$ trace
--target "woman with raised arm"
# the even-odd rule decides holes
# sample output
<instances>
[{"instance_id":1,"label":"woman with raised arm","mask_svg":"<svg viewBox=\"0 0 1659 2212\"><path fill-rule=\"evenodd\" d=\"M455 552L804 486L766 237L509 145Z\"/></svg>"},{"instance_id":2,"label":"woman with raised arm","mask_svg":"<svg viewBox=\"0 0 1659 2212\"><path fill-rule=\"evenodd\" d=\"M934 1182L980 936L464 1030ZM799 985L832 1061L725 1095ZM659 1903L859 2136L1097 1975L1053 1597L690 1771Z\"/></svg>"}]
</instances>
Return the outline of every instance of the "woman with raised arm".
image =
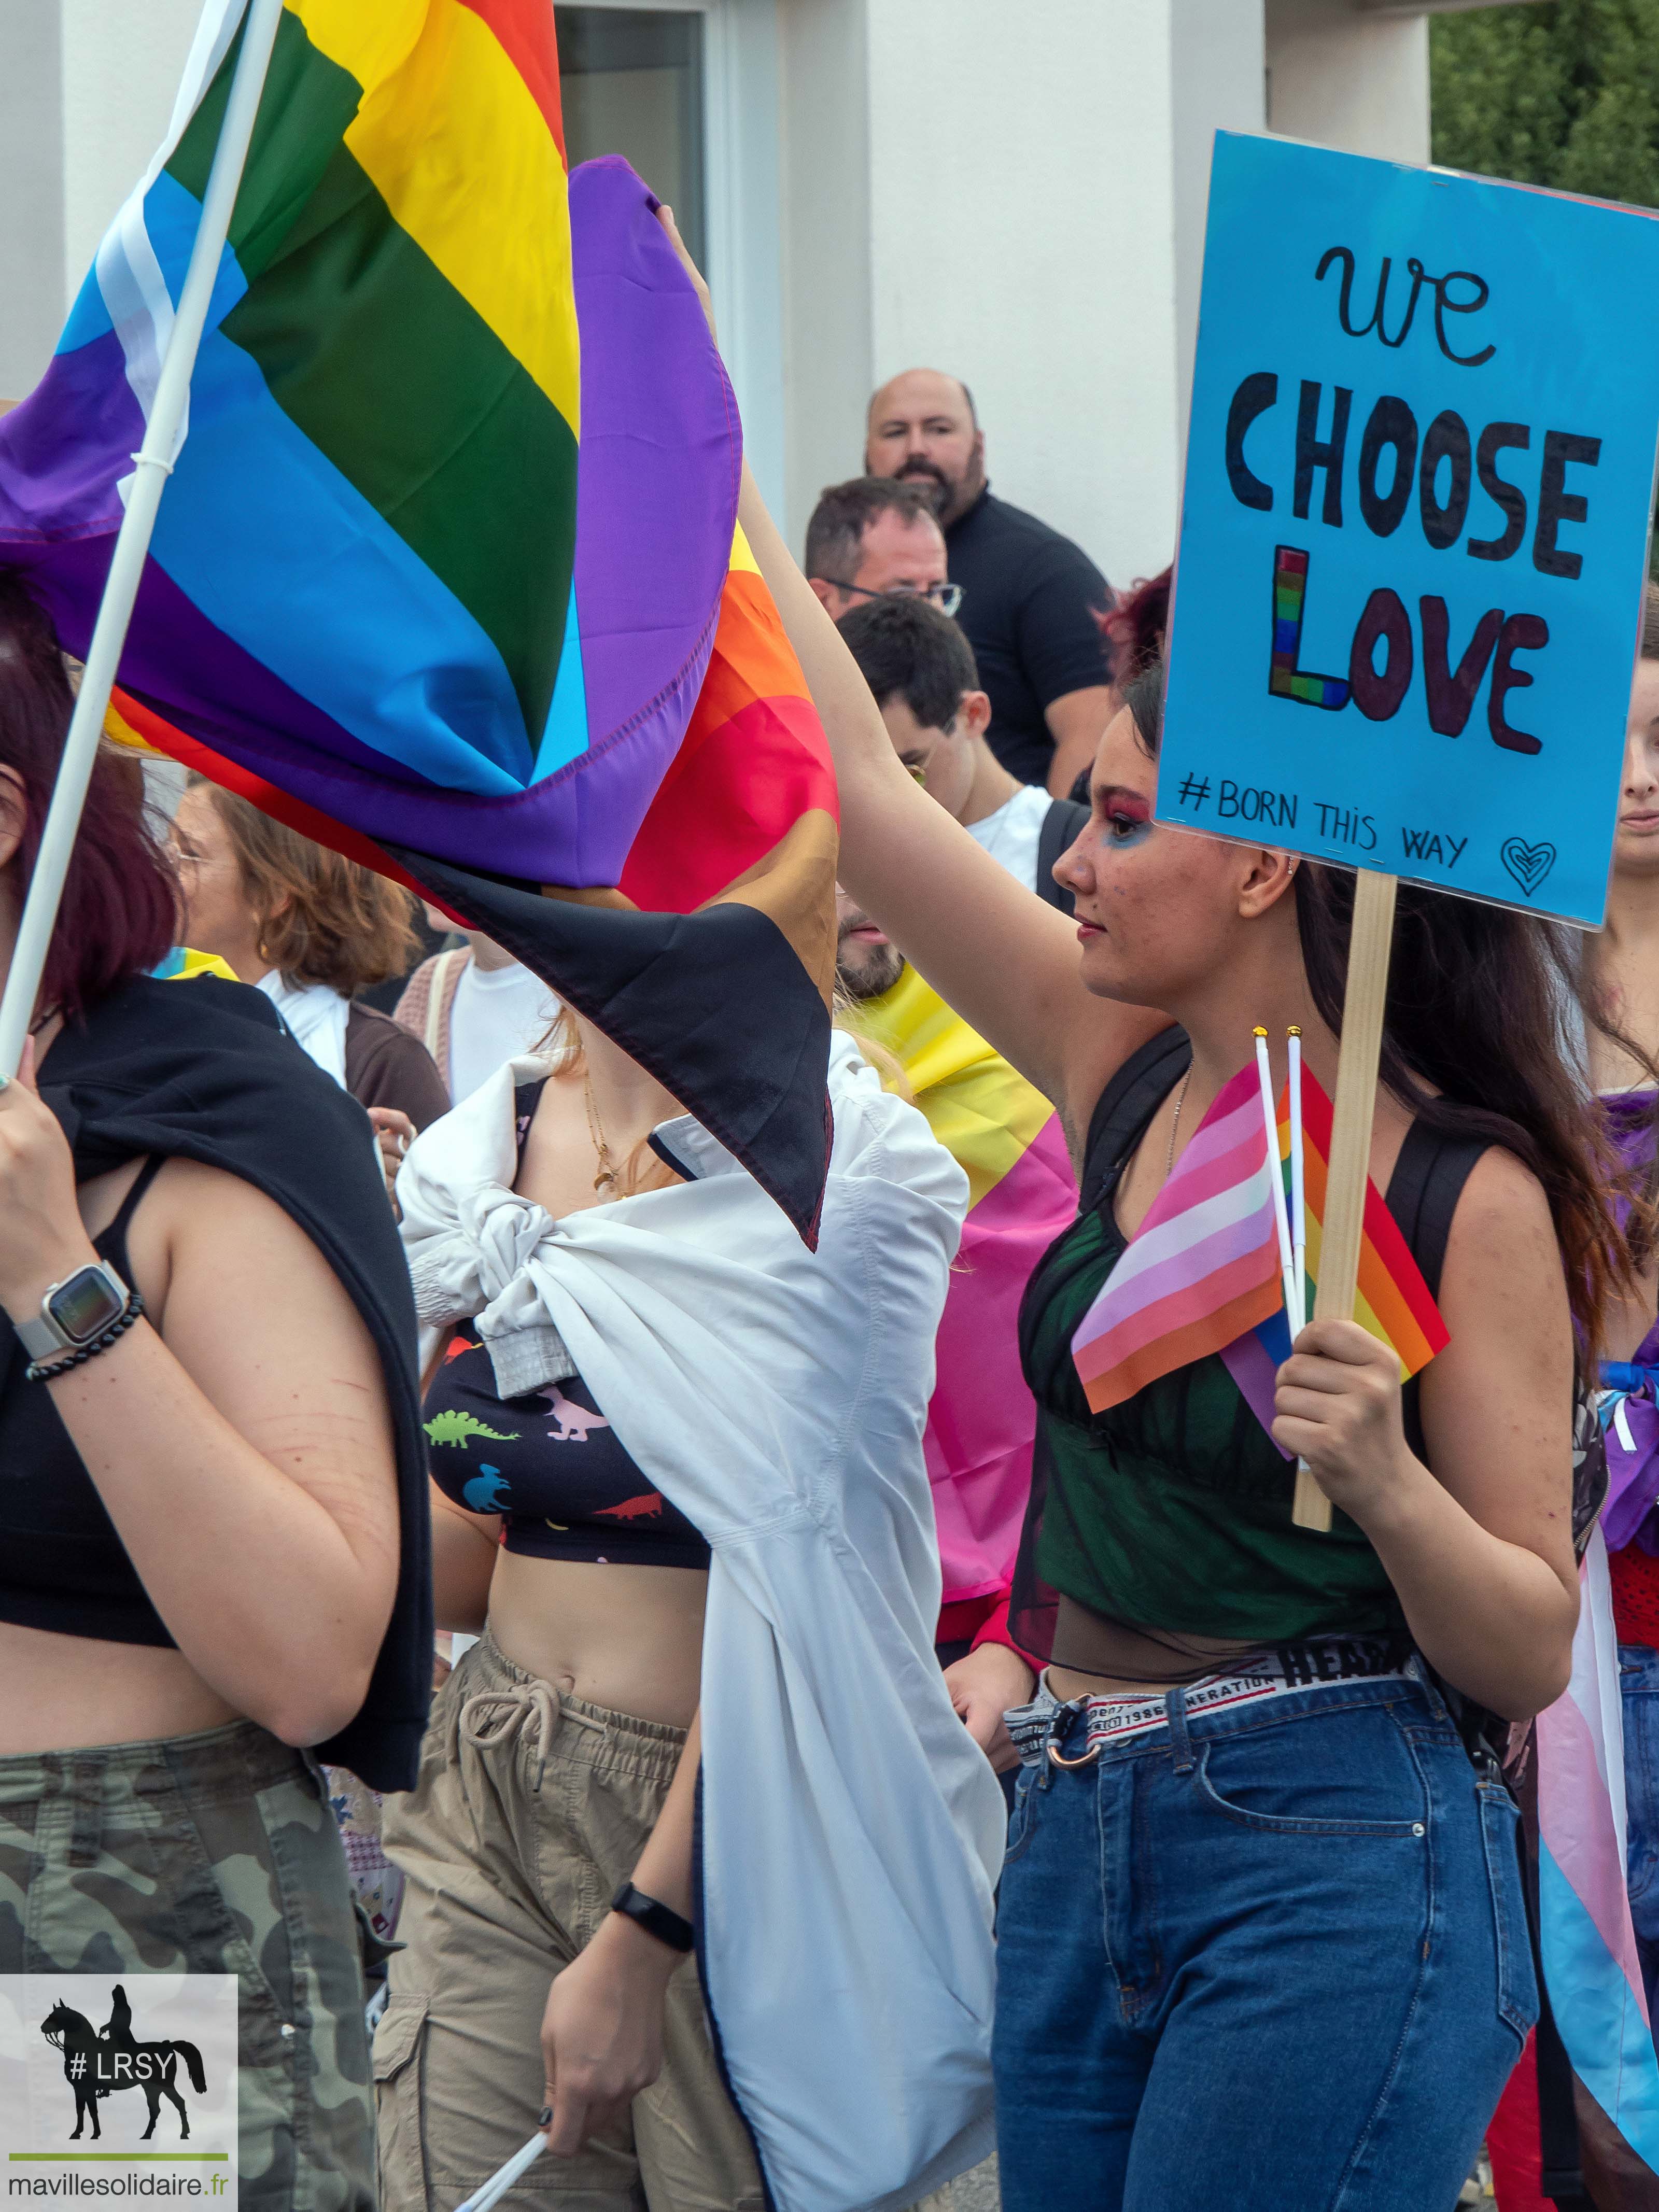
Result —
<instances>
[{"instance_id":1,"label":"woman with raised arm","mask_svg":"<svg viewBox=\"0 0 1659 2212\"><path fill-rule=\"evenodd\" d=\"M409 1281L362 1110L283 1038L266 997L221 979L151 980L177 935L177 885L145 823L137 764L106 756L95 764L21 1073L0 1084L0 1972L125 1974L141 2041L143 1976L238 1976L240 2051L203 2051L210 2068L239 2062L239 2185L245 2204L370 2212L375 2184L362 1955L343 1858L312 1747L384 1789L410 1782L431 1676L427 1528ZM6 975L73 704L51 626L16 581L0 576L0 983Z\"/></svg>"},{"instance_id":2,"label":"woman with raised arm","mask_svg":"<svg viewBox=\"0 0 1659 2212\"><path fill-rule=\"evenodd\" d=\"M1253 1419L1218 1356L1200 1359L1091 1414L1070 1340L1217 1096L1252 1056L1252 1027L1300 1024L1310 1070L1333 1091L1352 890L1345 878L1286 854L1155 824L1162 672L1133 681L1095 762L1090 823L1055 869L1076 896L1076 927L1024 894L904 774L847 653L746 479L741 520L805 670L836 754L842 813L842 882L938 991L1056 1103L1075 1147L1085 1210L1032 1276L1021 1332L1048 1478L1029 1522L1022 1579L1053 1594L1052 1621L1016 1614L1023 1644L1053 1653L1035 1702L1010 1720L1027 1753L1000 1894L997 2075L1003 2203L1012 2212L1075 2203L1230 2212L1340 2203L1346 2212L1453 2201L1536 2009L1510 1798L1492 1744L1565 1686L1577 1603L1571 1522L1576 1328L1593 1356L1610 1286L1628 1267L1601 1201L1582 1092L1559 1048L1568 956L1547 926L1473 902L1402 890L1370 1164L1450 1328L1449 1346L1403 1389L1393 1354L1352 1322L1313 1323L1279 1374L1272 1438ZM1328 1535L1292 1524L1293 1455L1304 1456L1339 1512Z\"/></svg>"}]
</instances>

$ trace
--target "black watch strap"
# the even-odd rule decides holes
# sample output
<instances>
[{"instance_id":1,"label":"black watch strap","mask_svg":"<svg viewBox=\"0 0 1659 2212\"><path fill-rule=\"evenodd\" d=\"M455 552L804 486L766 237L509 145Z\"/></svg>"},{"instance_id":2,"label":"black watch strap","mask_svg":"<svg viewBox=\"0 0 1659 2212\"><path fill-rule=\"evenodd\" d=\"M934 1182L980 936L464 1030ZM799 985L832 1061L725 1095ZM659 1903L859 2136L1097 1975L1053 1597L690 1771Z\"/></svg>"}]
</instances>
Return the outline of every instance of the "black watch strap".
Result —
<instances>
[{"instance_id":1,"label":"black watch strap","mask_svg":"<svg viewBox=\"0 0 1659 2212\"><path fill-rule=\"evenodd\" d=\"M695 1946L695 1932L690 1922L671 1908L638 1890L630 1881L623 1881L612 1898L611 1909L631 1918L670 1948L680 1953L690 1953Z\"/></svg>"}]
</instances>

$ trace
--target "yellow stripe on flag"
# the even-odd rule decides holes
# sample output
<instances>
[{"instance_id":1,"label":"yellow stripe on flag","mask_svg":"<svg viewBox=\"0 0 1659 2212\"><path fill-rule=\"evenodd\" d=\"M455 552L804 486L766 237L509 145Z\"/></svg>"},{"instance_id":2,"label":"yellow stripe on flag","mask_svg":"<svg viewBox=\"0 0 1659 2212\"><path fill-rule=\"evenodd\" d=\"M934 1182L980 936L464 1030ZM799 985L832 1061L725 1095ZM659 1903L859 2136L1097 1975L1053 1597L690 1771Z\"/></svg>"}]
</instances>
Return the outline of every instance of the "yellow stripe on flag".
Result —
<instances>
[{"instance_id":1,"label":"yellow stripe on flag","mask_svg":"<svg viewBox=\"0 0 1659 2212\"><path fill-rule=\"evenodd\" d=\"M567 179L558 148L527 85L481 15L453 0L288 0L314 46L363 87L363 101L343 140L402 228L509 349L577 434L579 430L579 345L573 287Z\"/></svg>"}]
</instances>

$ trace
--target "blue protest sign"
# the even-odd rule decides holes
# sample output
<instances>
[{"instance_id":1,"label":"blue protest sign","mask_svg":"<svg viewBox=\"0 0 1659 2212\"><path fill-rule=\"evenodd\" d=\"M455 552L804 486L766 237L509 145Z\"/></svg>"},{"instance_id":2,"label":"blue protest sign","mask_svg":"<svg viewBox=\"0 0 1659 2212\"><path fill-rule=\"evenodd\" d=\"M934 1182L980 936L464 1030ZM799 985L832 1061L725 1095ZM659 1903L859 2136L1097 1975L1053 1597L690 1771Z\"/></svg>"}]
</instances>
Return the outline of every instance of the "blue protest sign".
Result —
<instances>
[{"instance_id":1,"label":"blue protest sign","mask_svg":"<svg viewBox=\"0 0 1659 2212\"><path fill-rule=\"evenodd\" d=\"M1639 616L1659 429L1659 220L1632 211L1264 138L1218 133L1212 170L1157 810L1158 821L1273 844L1595 926L1602 921Z\"/></svg>"}]
</instances>

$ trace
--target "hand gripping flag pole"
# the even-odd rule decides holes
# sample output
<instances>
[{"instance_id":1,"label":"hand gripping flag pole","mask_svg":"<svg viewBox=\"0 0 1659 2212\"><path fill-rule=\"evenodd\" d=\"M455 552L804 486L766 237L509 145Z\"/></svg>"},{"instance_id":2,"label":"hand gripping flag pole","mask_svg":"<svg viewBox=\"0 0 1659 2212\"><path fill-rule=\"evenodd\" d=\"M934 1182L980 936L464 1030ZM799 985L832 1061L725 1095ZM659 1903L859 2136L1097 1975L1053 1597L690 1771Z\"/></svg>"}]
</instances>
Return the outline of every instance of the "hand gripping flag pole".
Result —
<instances>
[{"instance_id":1,"label":"hand gripping flag pole","mask_svg":"<svg viewBox=\"0 0 1659 2212\"><path fill-rule=\"evenodd\" d=\"M116 543L22 915L0 1011L0 1076L16 1073L27 1037L80 819L165 484L172 471L197 356L283 10L283 0L250 0L239 58L188 267Z\"/></svg>"}]
</instances>

